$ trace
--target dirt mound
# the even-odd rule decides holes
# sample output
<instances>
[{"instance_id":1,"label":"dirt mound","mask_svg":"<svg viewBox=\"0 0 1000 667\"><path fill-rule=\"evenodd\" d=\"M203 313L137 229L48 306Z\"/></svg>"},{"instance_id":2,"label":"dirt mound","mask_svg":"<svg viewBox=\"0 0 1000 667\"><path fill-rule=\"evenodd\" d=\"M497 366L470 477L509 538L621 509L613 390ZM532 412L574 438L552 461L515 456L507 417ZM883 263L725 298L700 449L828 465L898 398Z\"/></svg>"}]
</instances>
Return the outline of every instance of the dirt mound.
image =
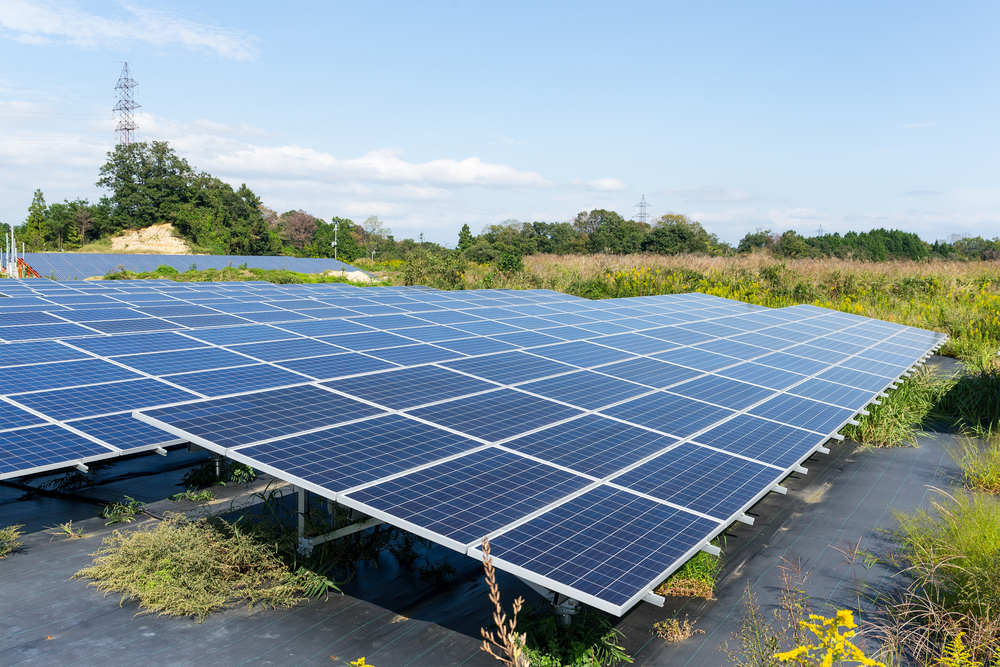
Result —
<instances>
[{"instance_id":1,"label":"dirt mound","mask_svg":"<svg viewBox=\"0 0 1000 667\"><path fill-rule=\"evenodd\" d=\"M111 239L111 251L120 252L164 254L190 254L191 251L186 241L176 235L172 223L162 223L142 229L127 231Z\"/></svg>"}]
</instances>

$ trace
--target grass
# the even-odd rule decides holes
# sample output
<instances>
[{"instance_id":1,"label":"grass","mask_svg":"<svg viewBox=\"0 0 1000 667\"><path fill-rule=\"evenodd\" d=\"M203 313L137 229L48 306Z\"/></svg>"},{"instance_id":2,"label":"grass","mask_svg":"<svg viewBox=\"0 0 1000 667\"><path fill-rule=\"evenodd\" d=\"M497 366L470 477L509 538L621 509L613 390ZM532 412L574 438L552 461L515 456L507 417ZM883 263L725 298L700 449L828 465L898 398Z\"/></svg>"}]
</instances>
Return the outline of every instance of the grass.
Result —
<instances>
[{"instance_id":1,"label":"grass","mask_svg":"<svg viewBox=\"0 0 1000 667\"><path fill-rule=\"evenodd\" d=\"M921 367L915 374L901 383L897 389L888 392L888 397L880 399L881 405L871 404L866 408L871 414L858 418L859 425L847 425L840 431L844 436L867 446L883 447L887 446L916 445L916 427L932 420L939 414L939 404L949 392L953 390L959 379L936 374L926 367Z\"/></svg>"},{"instance_id":2,"label":"grass","mask_svg":"<svg viewBox=\"0 0 1000 667\"><path fill-rule=\"evenodd\" d=\"M951 338L942 352L973 362L983 362L995 356L1000 348L1000 269L995 262L930 262L895 261L876 263L837 259L777 261L764 253L726 257L639 255L536 255L523 257L525 270L502 272L491 266L416 258L410 262L367 266L396 285L422 283L445 289L503 288L524 289L545 288L589 298L611 298L691 292L695 291L770 307L782 307L806 303L840 311L948 333Z\"/></svg>"},{"instance_id":3,"label":"grass","mask_svg":"<svg viewBox=\"0 0 1000 667\"><path fill-rule=\"evenodd\" d=\"M1000 494L1000 443L995 439L991 442L983 442L968 438L960 442L959 446L951 451L952 456L959 465L963 473L963 480L967 488L972 490L994 494Z\"/></svg>"},{"instance_id":4,"label":"grass","mask_svg":"<svg viewBox=\"0 0 1000 667\"><path fill-rule=\"evenodd\" d=\"M223 457L221 460L209 459L188 471L182 479L182 484L189 488L199 488L218 485L225 486L229 483L248 484L256 479L258 473L252 467ZM217 464L220 475L215 474Z\"/></svg>"},{"instance_id":5,"label":"grass","mask_svg":"<svg viewBox=\"0 0 1000 667\"><path fill-rule=\"evenodd\" d=\"M216 495L208 489L197 491L192 489L188 489L183 492L170 496L170 501L178 502L182 501L200 503L209 502L216 499Z\"/></svg>"},{"instance_id":6,"label":"grass","mask_svg":"<svg viewBox=\"0 0 1000 667\"><path fill-rule=\"evenodd\" d=\"M720 558L703 551L699 551L664 582L654 589L657 594L665 596L674 596L697 597L711 600L715 591L717 576L721 568Z\"/></svg>"},{"instance_id":7,"label":"grass","mask_svg":"<svg viewBox=\"0 0 1000 667\"><path fill-rule=\"evenodd\" d=\"M18 540L24 534L21 529L24 527L21 523L0 528L0 558L3 558L20 548L23 544Z\"/></svg>"},{"instance_id":8,"label":"grass","mask_svg":"<svg viewBox=\"0 0 1000 667\"><path fill-rule=\"evenodd\" d=\"M144 511L144 504L128 496L125 496L122 500L116 499L103 508L98 515L108 520L105 525L131 522L135 516Z\"/></svg>"},{"instance_id":9,"label":"grass","mask_svg":"<svg viewBox=\"0 0 1000 667\"><path fill-rule=\"evenodd\" d=\"M52 537L50 541L56 537L64 536L70 539L79 539L86 536L82 530L73 528L72 524L72 520L68 521L69 522L46 528L51 531L54 531L49 533Z\"/></svg>"},{"instance_id":10,"label":"grass","mask_svg":"<svg viewBox=\"0 0 1000 667\"><path fill-rule=\"evenodd\" d=\"M180 272L170 266L162 265L152 271L144 272L131 272L120 266L104 275L104 280L126 279L130 280L143 279L166 279L178 282L221 282L244 281L264 281L276 284L303 284L342 283L366 287L371 285L367 283L354 282L337 275L309 274L280 269L266 269L248 268L245 264L230 268L197 270L197 257L192 256L192 268L187 271Z\"/></svg>"},{"instance_id":11,"label":"grass","mask_svg":"<svg viewBox=\"0 0 1000 667\"><path fill-rule=\"evenodd\" d=\"M695 629L692 623L685 617L684 621L679 621L675 618L666 619L662 621L655 623L652 629L653 634L669 642L677 642L688 638L696 634L703 634L704 630Z\"/></svg>"},{"instance_id":12,"label":"grass","mask_svg":"<svg viewBox=\"0 0 1000 667\"><path fill-rule=\"evenodd\" d=\"M193 616L201 620L211 613L232 604L261 605L288 608L301 600L303 590L314 583L312 573L292 572L276 553L276 548L262 543L232 524L216 519L186 521L180 518L170 519L130 531L117 530L104 540L93 565L77 572L73 577L92 579L92 585L107 593L120 593L123 601L136 600L142 611L177 616Z\"/></svg>"},{"instance_id":13,"label":"grass","mask_svg":"<svg viewBox=\"0 0 1000 667\"><path fill-rule=\"evenodd\" d=\"M948 493L937 489L938 495L929 508L907 513L895 513L899 526L892 536L898 548L897 561L910 580L907 588L881 598L880 603L886 615L880 629L886 657L918 665L938 665L946 646L961 634L974 660L991 665L1000 660L1000 498L986 494L971 492Z\"/></svg>"}]
</instances>

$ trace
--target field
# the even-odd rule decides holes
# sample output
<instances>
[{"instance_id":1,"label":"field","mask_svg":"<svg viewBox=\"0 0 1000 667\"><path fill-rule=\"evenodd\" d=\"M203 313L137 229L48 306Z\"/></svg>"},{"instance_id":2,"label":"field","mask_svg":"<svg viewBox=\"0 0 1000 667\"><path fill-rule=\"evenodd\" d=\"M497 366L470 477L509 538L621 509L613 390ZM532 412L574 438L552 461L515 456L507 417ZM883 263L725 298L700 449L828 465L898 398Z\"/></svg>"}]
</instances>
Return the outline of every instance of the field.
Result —
<instances>
[{"instance_id":1,"label":"field","mask_svg":"<svg viewBox=\"0 0 1000 667\"><path fill-rule=\"evenodd\" d=\"M523 257L523 268L499 272L495 267L436 257L418 257L408 262L393 261L386 264L357 261L356 265L386 278L390 284L426 284L445 289L508 288L545 288L589 298L612 298L696 291L770 307L809 304L947 333L952 338L941 353L983 365L1000 351L1000 262L973 261L967 262L896 261L877 263L835 259L777 261L768 254L721 257L682 255L535 255Z\"/></svg>"}]
</instances>

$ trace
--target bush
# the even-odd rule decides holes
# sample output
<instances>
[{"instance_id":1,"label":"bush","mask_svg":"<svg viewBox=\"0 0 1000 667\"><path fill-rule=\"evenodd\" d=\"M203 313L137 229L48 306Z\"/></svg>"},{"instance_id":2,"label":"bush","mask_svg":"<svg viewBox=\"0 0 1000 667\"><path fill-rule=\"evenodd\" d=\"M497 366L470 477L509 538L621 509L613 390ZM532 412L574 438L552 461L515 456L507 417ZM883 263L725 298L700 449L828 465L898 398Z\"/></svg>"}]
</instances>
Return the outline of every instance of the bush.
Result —
<instances>
[{"instance_id":1,"label":"bush","mask_svg":"<svg viewBox=\"0 0 1000 667\"><path fill-rule=\"evenodd\" d=\"M122 593L122 602L135 599L144 611L176 616L197 616L199 621L212 612L236 602L288 608L301 599L300 594L317 575L307 572L292 573L277 555L275 547L260 543L234 525L213 518L190 522L178 517L169 517L164 521L128 532L116 531L104 540L102 548L93 554L96 558L94 564L77 572L73 577L92 579L92 585L107 593Z\"/></svg>"},{"instance_id":2,"label":"bush","mask_svg":"<svg viewBox=\"0 0 1000 667\"><path fill-rule=\"evenodd\" d=\"M0 559L5 557L22 546L22 544L18 539L24 534L22 530L23 525L19 524L12 525L0 528Z\"/></svg>"}]
</instances>

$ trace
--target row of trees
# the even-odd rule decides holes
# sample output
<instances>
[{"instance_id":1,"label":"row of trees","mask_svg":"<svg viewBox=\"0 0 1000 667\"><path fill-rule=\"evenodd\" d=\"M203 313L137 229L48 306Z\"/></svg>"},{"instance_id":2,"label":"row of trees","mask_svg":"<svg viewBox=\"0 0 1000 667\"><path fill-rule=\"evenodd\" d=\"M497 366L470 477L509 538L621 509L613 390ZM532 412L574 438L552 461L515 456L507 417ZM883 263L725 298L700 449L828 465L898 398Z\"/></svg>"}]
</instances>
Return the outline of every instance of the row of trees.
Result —
<instances>
[{"instance_id":1,"label":"row of trees","mask_svg":"<svg viewBox=\"0 0 1000 667\"><path fill-rule=\"evenodd\" d=\"M329 223L298 209L280 214L264 206L260 198L244 184L237 189L205 172L198 172L165 142L141 143L117 147L100 170L96 185L109 192L94 204L84 199L47 205L43 193L36 189L26 220L16 231L18 240L30 251L73 250L85 244L128 229L139 229L160 223L171 223L176 231L199 251L237 255L271 255L284 254L313 257L332 257L335 251L331 244L336 240L338 257L351 261L370 253L391 238L389 230L374 216L359 225L343 218L333 218Z\"/></svg>"},{"instance_id":2,"label":"row of trees","mask_svg":"<svg viewBox=\"0 0 1000 667\"><path fill-rule=\"evenodd\" d=\"M73 249L117 232L168 222L199 251L238 255L292 255L310 257L337 257L348 262L377 253L381 259L407 259L416 252L447 252L447 248L422 239L398 241L375 215L360 223L335 216L328 222L299 209L280 214L269 208L244 184L237 189L205 172L199 172L163 141L116 147L100 170L97 185L109 193L93 204L84 199L46 205L42 191L36 191L26 220L16 234L29 250ZM521 222L513 219L487 226L476 236L466 224L459 235L457 248L467 259L481 263L509 262L529 254L640 253L672 254L693 253L712 255L766 251L780 257L851 257L874 261L896 258L921 259L927 257L1000 259L1000 239L962 238L928 244L912 233L886 229L804 237L791 230L778 234L762 229L749 233L734 248L685 215L667 214L650 224L627 219L612 210L594 209L566 222Z\"/></svg>"}]
</instances>

